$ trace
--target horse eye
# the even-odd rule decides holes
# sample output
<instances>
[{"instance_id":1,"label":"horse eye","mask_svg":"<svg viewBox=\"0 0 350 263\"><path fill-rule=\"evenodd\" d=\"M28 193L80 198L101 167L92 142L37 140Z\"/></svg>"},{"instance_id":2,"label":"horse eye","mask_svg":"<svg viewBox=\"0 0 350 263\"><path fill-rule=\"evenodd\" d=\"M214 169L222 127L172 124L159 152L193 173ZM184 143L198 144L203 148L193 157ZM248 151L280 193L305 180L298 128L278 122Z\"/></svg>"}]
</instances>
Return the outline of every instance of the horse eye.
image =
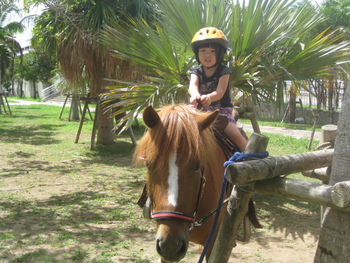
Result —
<instances>
[{"instance_id":1,"label":"horse eye","mask_svg":"<svg viewBox=\"0 0 350 263\"><path fill-rule=\"evenodd\" d=\"M152 168L152 164L146 160L144 161L144 165L145 165L147 169L151 169Z\"/></svg>"}]
</instances>

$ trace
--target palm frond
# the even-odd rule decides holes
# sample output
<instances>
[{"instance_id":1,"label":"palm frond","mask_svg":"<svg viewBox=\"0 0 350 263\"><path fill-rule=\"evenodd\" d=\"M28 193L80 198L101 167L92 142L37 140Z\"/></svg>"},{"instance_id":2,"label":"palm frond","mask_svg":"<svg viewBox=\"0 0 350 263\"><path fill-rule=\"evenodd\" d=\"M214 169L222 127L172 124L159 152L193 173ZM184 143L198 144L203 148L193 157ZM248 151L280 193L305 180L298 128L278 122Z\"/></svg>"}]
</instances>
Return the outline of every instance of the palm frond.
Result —
<instances>
[{"instance_id":1,"label":"palm frond","mask_svg":"<svg viewBox=\"0 0 350 263\"><path fill-rule=\"evenodd\" d=\"M297 4L298 0L283 0L279 1L263 0L251 0L247 1L233 0L224 1L220 0L158 0L155 5L158 13L153 24L140 20L129 20L127 26L120 26L106 27L102 38L105 45L114 51L115 56L136 64L143 69L144 73L147 77L144 83L126 83L121 82L111 90L110 97L117 99L116 106L122 106L121 112L126 113L124 121L131 116L136 116L138 111L148 104L169 103L179 98L185 98L188 82L187 72L195 63L192 52L189 47L192 37L196 31L205 26L215 26L223 30L227 36L231 47L227 56L228 65L233 71L230 81L232 86L252 95L255 101L259 98L263 100L268 100L280 96L284 81L289 80L296 82L302 79L327 74L328 66L347 61L349 42L340 42L342 36L335 33L322 33L315 37L309 37L311 33L324 19L317 10L310 10L310 5L301 6ZM278 95L274 93L278 84Z\"/></svg>"},{"instance_id":2,"label":"palm frond","mask_svg":"<svg viewBox=\"0 0 350 263\"><path fill-rule=\"evenodd\" d=\"M145 83L137 83L121 81L114 81L121 84L119 85L107 87L110 91L103 95L103 103L106 107L106 109L112 108L118 110L114 112L114 116L123 116L117 119L117 126L121 126L121 124L128 123L119 131L121 132L128 128L132 121L146 106L151 105L158 107L163 103L170 103L168 102L176 103L183 102L187 92L187 87L179 84L172 85L168 82L161 78L151 78L149 82Z\"/></svg>"},{"instance_id":3,"label":"palm frond","mask_svg":"<svg viewBox=\"0 0 350 263\"><path fill-rule=\"evenodd\" d=\"M8 45L2 44L0 42L0 60L1 58L5 66L8 66L10 64L11 58L12 58L11 53L8 47L6 46Z\"/></svg>"},{"instance_id":4,"label":"palm frond","mask_svg":"<svg viewBox=\"0 0 350 263\"><path fill-rule=\"evenodd\" d=\"M154 28L149 25L144 21L130 21L131 27L125 27L116 29L109 27L106 28L103 40L106 45L115 51L115 56L132 62L137 64L150 74L149 75L154 76L161 75L170 82L176 83L183 82L183 73L186 73L190 66L187 62L191 57L179 47L173 44L170 37L165 30L158 26Z\"/></svg>"}]
</instances>

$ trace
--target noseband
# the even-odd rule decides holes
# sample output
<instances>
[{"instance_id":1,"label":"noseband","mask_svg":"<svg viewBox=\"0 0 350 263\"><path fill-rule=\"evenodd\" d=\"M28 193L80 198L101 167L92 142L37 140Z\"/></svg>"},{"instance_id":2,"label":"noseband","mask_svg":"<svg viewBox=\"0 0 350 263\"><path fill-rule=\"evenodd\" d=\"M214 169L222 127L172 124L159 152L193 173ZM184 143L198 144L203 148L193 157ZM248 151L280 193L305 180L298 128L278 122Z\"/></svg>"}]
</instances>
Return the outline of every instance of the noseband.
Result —
<instances>
[{"instance_id":1,"label":"noseband","mask_svg":"<svg viewBox=\"0 0 350 263\"><path fill-rule=\"evenodd\" d=\"M162 211L154 212L151 214L151 218L155 220L172 219L176 219L190 223L194 223L195 219L195 215L196 211L195 211L193 216L185 214L185 213L174 211L170 211L164 210Z\"/></svg>"}]
</instances>

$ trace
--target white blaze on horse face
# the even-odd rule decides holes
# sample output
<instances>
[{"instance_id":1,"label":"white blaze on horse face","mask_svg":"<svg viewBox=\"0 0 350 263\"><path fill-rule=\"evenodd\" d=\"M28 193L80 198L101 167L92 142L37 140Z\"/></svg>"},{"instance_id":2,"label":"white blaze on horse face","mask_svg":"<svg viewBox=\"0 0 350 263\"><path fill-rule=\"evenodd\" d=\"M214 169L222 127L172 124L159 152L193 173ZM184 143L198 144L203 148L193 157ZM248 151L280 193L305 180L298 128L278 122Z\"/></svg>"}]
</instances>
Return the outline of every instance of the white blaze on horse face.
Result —
<instances>
[{"instance_id":1,"label":"white blaze on horse face","mask_svg":"<svg viewBox=\"0 0 350 263\"><path fill-rule=\"evenodd\" d=\"M169 169L168 186L169 184L168 193L168 202L175 207L177 203L178 195L178 188L179 190L178 181L178 167L176 163L177 156L176 152L172 154L171 153L169 160Z\"/></svg>"}]
</instances>

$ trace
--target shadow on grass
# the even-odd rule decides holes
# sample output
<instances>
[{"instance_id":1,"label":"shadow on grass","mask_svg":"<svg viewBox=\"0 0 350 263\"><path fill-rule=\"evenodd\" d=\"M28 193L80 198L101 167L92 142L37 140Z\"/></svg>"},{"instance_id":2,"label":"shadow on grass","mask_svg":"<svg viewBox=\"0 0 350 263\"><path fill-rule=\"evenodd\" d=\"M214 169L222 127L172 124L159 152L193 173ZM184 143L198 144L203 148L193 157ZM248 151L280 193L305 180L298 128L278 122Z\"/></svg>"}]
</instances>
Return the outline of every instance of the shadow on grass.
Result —
<instances>
[{"instance_id":1,"label":"shadow on grass","mask_svg":"<svg viewBox=\"0 0 350 263\"><path fill-rule=\"evenodd\" d=\"M25 146L17 151L7 154L6 159L6 165L1 168L0 177L6 178L35 174L40 176L45 175L49 176L53 175L74 176L74 174L86 172L88 175L92 173L97 176L109 176L111 170L118 170L119 167L130 170L131 173L134 173L134 167L132 162L134 149L132 142L118 141L113 144L108 146L97 146L94 151L84 151L82 154L56 162L55 160L47 159L41 159L37 157L37 153L26 152ZM46 145L43 141L41 145ZM106 170L106 166L111 168ZM90 171L94 168L94 172ZM63 152L59 154L64 154Z\"/></svg>"},{"instance_id":2,"label":"shadow on grass","mask_svg":"<svg viewBox=\"0 0 350 263\"><path fill-rule=\"evenodd\" d=\"M279 231L285 234L285 238L294 239L299 238L303 241L305 234L311 234L317 241L320 228L320 207L316 205L305 202L301 202L297 200L259 193L255 193L253 198L257 211L258 218L265 228L271 229L275 232ZM255 235L258 235L258 241L261 245L268 244L264 238L264 234L256 231Z\"/></svg>"},{"instance_id":3,"label":"shadow on grass","mask_svg":"<svg viewBox=\"0 0 350 263\"><path fill-rule=\"evenodd\" d=\"M40 171L49 173L52 172L50 168L48 168L50 164L48 161L33 160L23 159L19 162L17 158L13 161L9 160L8 164L10 168L2 167L1 177L5 178L8 177L14 177L19 176L25 174L29 174L35 171ZM34 155L23 153L20 152L21 156L21 158L32 158L28 156L34 156Z\"/></svg>"},{"instance_id":4,"label":"shadow on grass","mask_svg":"<svg viewBox=\"0 0 350 263\"><path fill-rule=\"evenodd\" d=\"M11 200L0 203L1 210L7 212L0 216L1 221L0 229L3 234L7 229L11 229L11 235L3 236L0 240L0 248L5 244L14 244L10 253L0 255L0 260L5 259L11 262L74 262L73 258L81 256L91 259L92 256L103 257L99 253L109 255L103 262L114 262L109 260L120 251L132 250L133 242L147 242L153 246L154 234L150 229L150 222L140 218L141 212L130 204L130 198L133 194L125 193L129 198L120 198L121 193L114 194L89 190L63 195L56 195L46 200L28 201L17 201ZM286 238L290 235L301 238L307 233L317 236L318 232L313 224L319 223L315 206L288 199L266 196L258 193L255 197L255 202L260 215L264 210L264 227L268 227L285 232ZM265 239L264 234L258 232L253 234L260 245L269 249L269 242L286 242L283 238L278 237ZM124 262L141 262L133 260L133 256L128 255ZM296 207L304 212L299 213L288 207ZM137 188L141 185L134 185L130 190ZM16 252L16 248L25 253ZM134 257L140 257L134 252ZM308 216L306 211L310 212Z\"/></svg>"},{"instance_id":5,"label":"shadow on grass","mask_svg":"<svg viewBox=\"0 0 350 263\"><path fill-rule=\"evenodd\" d=\"M126 241L131 236L141 236L148 232L149 225L140 223L140 213L134 213L129 202L120 202L117 194L105 193L98 191L81 191L69 194L53 196L49 199L32 201L24 200L10 200L0 202L1 209L4 213L0 214L0 246L3 250L0 254L0 262L2 258L10 262L74 262L73 258L77 256L77 251L84 252L86 257L102 254L114 253L120 248L124 248ZM4 249L10 245L12 249ZM42 259L52 259L47 261Z\"/></svg>"},{"instance_id":6,"label":"shadow on grass","mask_svg":"<svg viewBox=\"0 0 350 263\"><path fill-rule=\"evenodd\" d=\"M56 124L58 125L47 124L43 124L43 125L23 127L24 126L12 126L8 129L0 127L1 140L5 142L10 142L8 143L14 142L23 144L34 145L43 145L58 144L62 141L55 138L55 131L59 130L63 125Z\"/></svg>"},{"instance_id":7,"label":"shadow on grass","mask_svg":"<svg viewBox=\"0 0 350 263\"><path fill-rule=\"evenodd\" d=\"M133 154L135 149L132 143L132 142L125 141L119 140L121 141L116 141L111 145L105 146L101 145L97 145L94 149L95 150L91 151L85 153L86 157L90 158L96 163L98 163L110 165L115 165L115 158L128 157L129 157L131 161L131 157Z\"/></svg>"}]
</instances>

